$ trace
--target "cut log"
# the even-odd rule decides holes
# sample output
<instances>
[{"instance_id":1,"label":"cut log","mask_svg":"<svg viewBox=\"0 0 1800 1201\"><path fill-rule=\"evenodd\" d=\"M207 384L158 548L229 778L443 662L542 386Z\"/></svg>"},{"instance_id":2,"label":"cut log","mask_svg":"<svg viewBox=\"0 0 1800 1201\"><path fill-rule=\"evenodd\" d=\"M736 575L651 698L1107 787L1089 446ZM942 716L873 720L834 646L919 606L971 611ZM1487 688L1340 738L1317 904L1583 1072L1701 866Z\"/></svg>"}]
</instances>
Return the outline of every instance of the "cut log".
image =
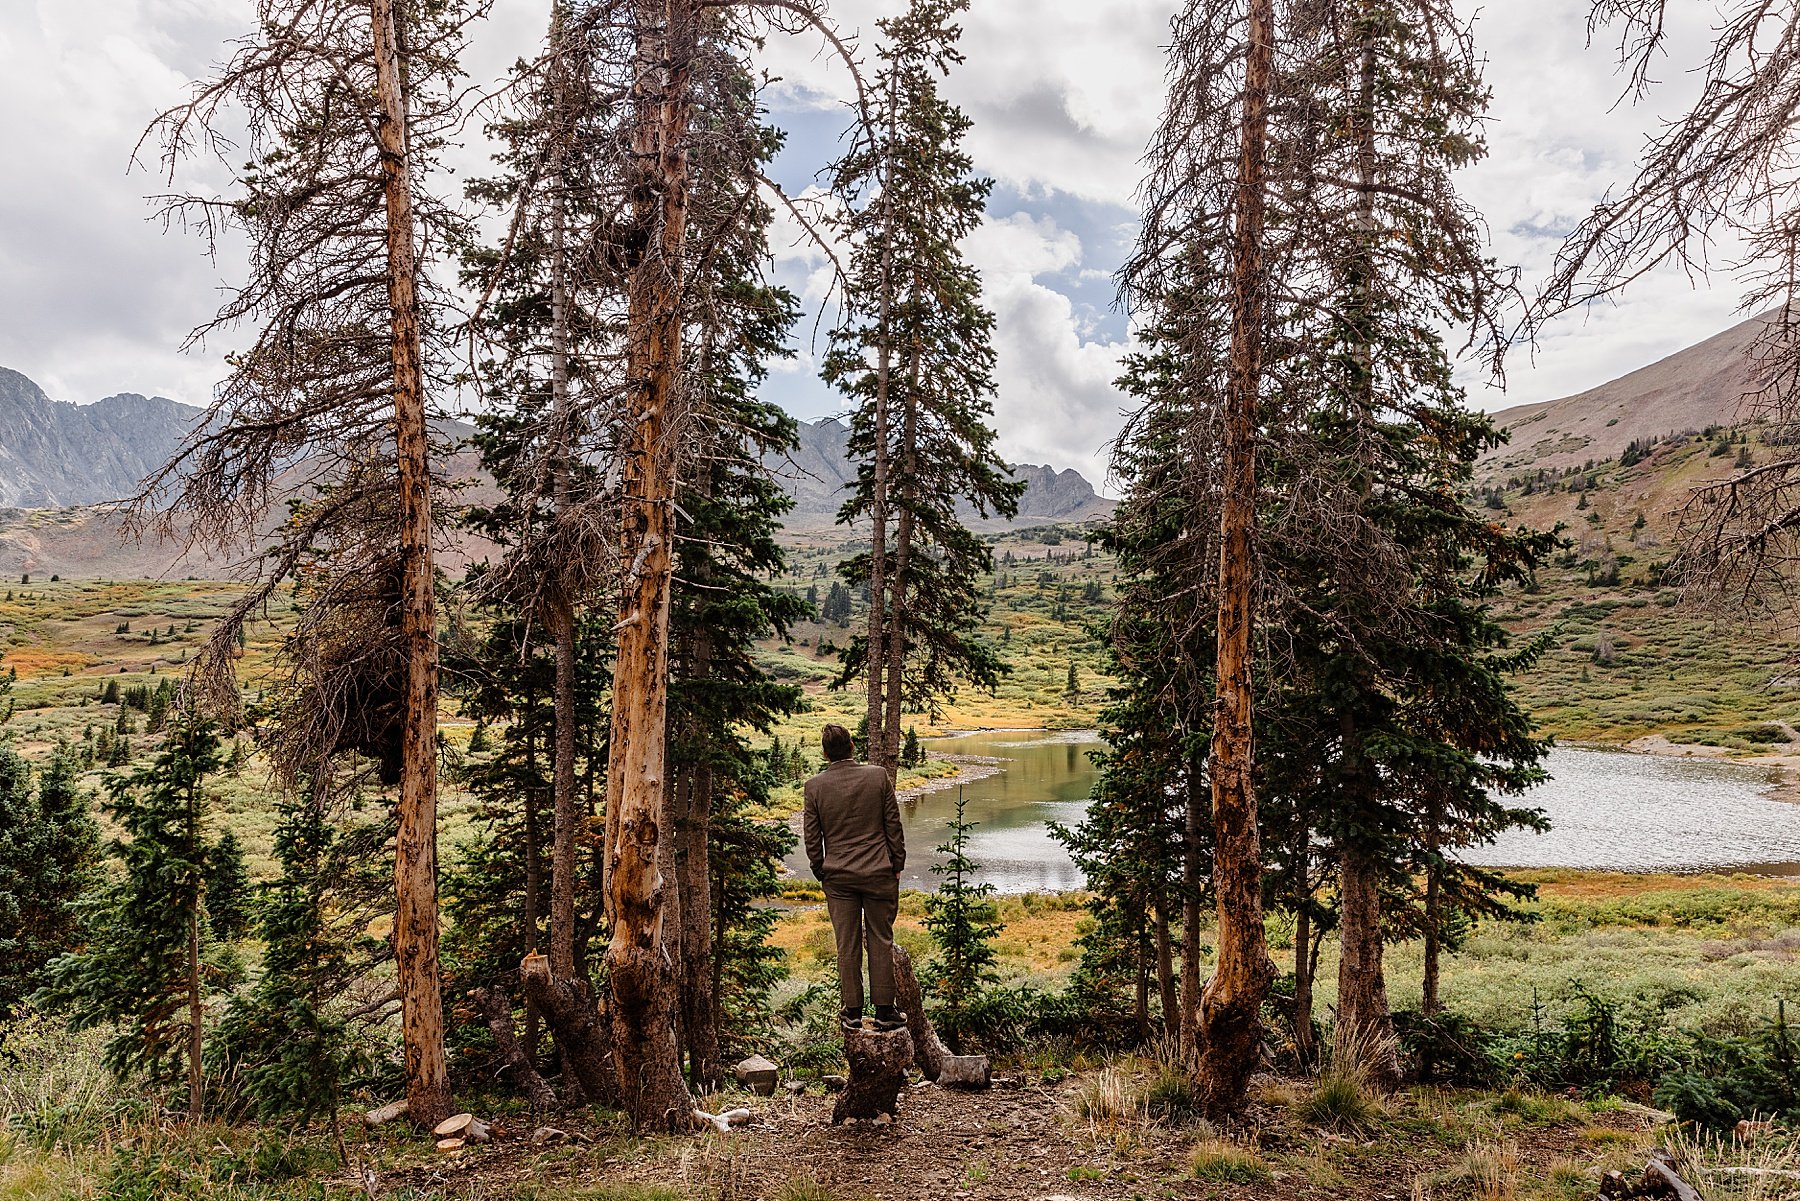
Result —
<instances>
[{"instance_id":1,"label":"cut log","mask_svg":"<svg viewBox=\"0 0 1800 1201\"><path fill-rule=\"evenodd\" d=\"M618 1091L612 1063L610 1035L591 988L582 980L554 980L546 957L533 954L521 961L520 974L524 994L543 1016L570 1071L588 1102L616 1104Z\"/></svg>"},{"instance_id":2,"label":"cut log","mask_svg":"<svg viewBox=\"0 0 1800 1201\"><path fill-rule=\"evenodd\" d=\"M460 1152L465 1144L465 1140L453 1137L441 1139L436 1142L436 1149L441 1152L453 1153Z\"/></svg>"},{"instance_id":3,"label":"cut log","mask_svg":"<svg viewBox=\"0 0 1800 1201\"><path fill-rule=\"evenodd\" d=\"M953 1055L944 1045L926 1015L922 992L908 953L896 943L894 954L897 1001L906 1017L920 1067L927 1079L941 1086L985 1090L991 1083L991 1063L986 1055Z\"/></svg>"},{"instance_id":4,"label":"cut log","mask_svg":"<svg viewBox=\"0 0 1800 1201\"><path fill-rule=\"evenodd\" d=\"M912 1038L907 1030L884 1031L848 1029L844 1031L846 1057L850 1066L848 1082L834 1105L832 1124L837 1125L848 1119L872 1120L884 1115L891 1121L897 1117L899 1095L906 1083L906 1074L915 1059Z\"/></svg>"},{"instance_id":5,"label":"cut log","mask_svg":"<svg viewBox=\"0 0 1800 1201\"><path fill-rule=\"evenodd\" d=\"M409 1106L407 1100L400 1100L370 1111L364 1115L365 1126L375 1128L396 1120L408 1114Z\"/></svg>"},{"instance_id":6,"label":"cut log","mask_svg":"<svg viewBox=\"0 0 1800 1201\"><path fill-rule=\"evenodd\" d=\"M739 1062L734 1069L734 1075L737 1082L759 1095L770 1096L774 1094L779 1078L779 1066L761 1055L754 1055Z\"/></svg>"},{"instance_id":7,"label":"cut log","mask_svg":"<svg viewBox=\"0 0 1800 1201\"><path fill-rule=\"evenodd\" d=\"M1672 1198L1676 1201L1703 1201L1702 1194L1678 1175L1671 1160L1660 1154L1651 1159L1646 1167L1641 1188L1644 1194L1648 1196Z\"/></svg>"},{"instance_id":8,"label":"cut log","mask_svg":"<svg viewBox=\"0 0 1800 1201\"><path fill-rule=\"evenodd\" d=\"M439 1138L460 1138L466 1142L479 1144L489 1141L491 1133L488 1125L470 1113L458 1113L444 1120L433 1129L433 1134Z\"/></svg>"},{"instance_id":9,"label":"cut log","mask_svg":"<svg viewBox=\"0 0 1800 1201\"><path fill-rule=\"evenodd\" d=\"M563 1143L569 1136L562 1130L554 1127L542 1126L534 1130L531 1137L531 1141L534 1146L542 1146Z\"/></svg>"},{"instance_id":10,"label":"cut log","mask_svg":"<svg viewBox=\"0 0 1800 1201\"><path fill-rule=\"evenodd\" d=\"M469 995L483 1016L500 1057L503 1071L508 1073L527 1098L534 1114L545 1112L557 1105L557 1096L538 1071L516 1036L513 1024L511 997L503 990L491 987L480 987L471 991Z\"/></svg>"}]
</instances>

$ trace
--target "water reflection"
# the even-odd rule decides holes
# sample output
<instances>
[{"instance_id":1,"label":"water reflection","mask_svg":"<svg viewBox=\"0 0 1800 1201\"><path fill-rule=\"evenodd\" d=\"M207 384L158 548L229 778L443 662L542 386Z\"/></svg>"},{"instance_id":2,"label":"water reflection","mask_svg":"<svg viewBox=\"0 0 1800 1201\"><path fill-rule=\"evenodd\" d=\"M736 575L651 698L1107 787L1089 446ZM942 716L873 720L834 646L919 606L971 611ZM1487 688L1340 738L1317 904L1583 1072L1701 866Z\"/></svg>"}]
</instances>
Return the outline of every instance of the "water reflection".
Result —
<instances>
[{"instance_id":1,"label":"water reflection","mask_svg":"<svg viewBox=\"0 0 1800 1201\"><path fill-rule=\"evenodd\" d=\"M1004 758L1003 772L966 784L966 819L977 824L970 837L969 855L983 867L982 877L1004 893L1080 889L1085 882L1066 852L1049 834L1050 821L1072 826L1082 821L1097 773L1088 755L1101 744L1093 731L1063 733L1021 732L987 733L927 740L930 753ZM957 803L955 788L930 793L901 805L909 860L902 887L932 890L939 880L929 869L944 858L933 849L946 841ZM789 867L809 877L802 849L788 856Z\"/></svg>"}]
</instances>

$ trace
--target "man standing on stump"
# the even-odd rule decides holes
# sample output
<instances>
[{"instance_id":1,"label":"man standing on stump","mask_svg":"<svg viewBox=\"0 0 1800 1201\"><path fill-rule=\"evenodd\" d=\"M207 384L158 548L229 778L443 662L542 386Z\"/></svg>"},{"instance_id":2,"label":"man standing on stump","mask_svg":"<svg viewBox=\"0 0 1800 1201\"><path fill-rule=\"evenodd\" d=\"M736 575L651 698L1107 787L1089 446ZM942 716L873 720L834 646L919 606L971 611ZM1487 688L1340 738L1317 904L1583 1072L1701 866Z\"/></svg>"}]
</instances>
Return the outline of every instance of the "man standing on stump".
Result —
<instances>
[{"instance_id":1,"label":"man standing on stump","mask_svg":"<svg viewBox=\"0 0 1800 1201\"><path fill-rule=\"evenodd\" d=\"M907 1022L897 1007L893 955L893 927L898 905L899 879L905 865L905 847L895 786L882 766L855 762L853 737L843 726L825 725L821 743L828 765L804 785L803 838L812 873L823 885L835 937L845 1028L860 1028L864 1017L863 956L867 946L869 989L877 1030L898 1030Z\"/></svg>"}]
</instances>

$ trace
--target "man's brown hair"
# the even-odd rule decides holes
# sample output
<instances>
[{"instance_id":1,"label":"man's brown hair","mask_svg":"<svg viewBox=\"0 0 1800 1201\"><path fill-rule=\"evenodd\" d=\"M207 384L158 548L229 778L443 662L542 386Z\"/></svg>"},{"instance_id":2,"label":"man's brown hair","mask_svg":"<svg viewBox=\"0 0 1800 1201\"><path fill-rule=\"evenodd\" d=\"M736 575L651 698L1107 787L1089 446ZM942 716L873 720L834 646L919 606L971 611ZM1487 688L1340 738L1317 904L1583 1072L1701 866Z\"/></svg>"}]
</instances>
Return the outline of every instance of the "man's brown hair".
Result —
<instances>
[{"instance_id":1,"label":"man's brown hair","mask_svg":"<svg viewBox=\"0 0 1800 1201\"><path fill-rule=\"evenodd\" d=\"M823 727L821 738L822 747L827 760L833 762L851 759L854 754L854 742L850 733L845 727L835 724L828 724Z\"/></svg>"}]
</instances>

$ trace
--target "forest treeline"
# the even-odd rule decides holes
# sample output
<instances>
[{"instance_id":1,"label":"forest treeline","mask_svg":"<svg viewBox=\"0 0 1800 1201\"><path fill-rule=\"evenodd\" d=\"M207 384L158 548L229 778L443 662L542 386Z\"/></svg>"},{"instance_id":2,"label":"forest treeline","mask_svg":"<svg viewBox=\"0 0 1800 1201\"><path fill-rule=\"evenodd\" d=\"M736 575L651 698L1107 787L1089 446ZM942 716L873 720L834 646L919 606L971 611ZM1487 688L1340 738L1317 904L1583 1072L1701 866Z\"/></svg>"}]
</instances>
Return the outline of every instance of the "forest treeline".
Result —
<instances>
[{"instance_id":1,"label":"forest treeline","mask_svg":"<svg viewBox=\"0 0 1800 1201\"><path fill-rule=\"evenodd\" d=\"M821 375L844 400L856 473L839 518L868 540L827 594L834 621L865 598L837 683L866 690L865 755L891 772L917 754L908 719L999 680L1005 663L979 630L996 564L958 513L1012 517L1020 491L996 451L994 318L963 244L982 221L991 185L964 149L971 120L945 97L969 0L908 0L860 41L818 0L552 0L542 41L496 94L469 88L460 61L488 11L478 0L266 0L213 78L151 126L172 182L166 218L249 246L248 272L195 337L239 344L213 406L134 506L139 533L253 550L254 585L214 632L179 694L146 697L167 733L151 765L111 777L105 804L124 835L102 847L62 754L38 778L0 753L0 802L41 831L0 911L9 917L1 1005L60 1007L76 1026L109 1026L114 1067L147 1071L191 1112L331 1115L379 1066L359 1031L397 1021L409 1117L429 1126L449 1114L478 1057L538 1107L604 1102L645 1130L688 1130L696 1096L767 1030L780 957L767 944L788 830L755 820L788 765L757 744L806 698L761 668L752 650L814 612L781 587L783 493L765 465L795 447L795 423L760 388L796 342L800 300L773 280L770 240L779 215L817 244L836 279ZM1138 334L1118 388L1131 413L1112 460L1125 497L1101 536L1120 564L1101 783L1086 821L1060 833L1088 877L1093 920L1065 1007L1125 1015L1138 1038L1160 1025L1208 1114L1240 1110L1273 1013L1309 1066L1325 1052L1312 994L1323 939L1341 946L1332 1054L1384 1086L1403 1073L1381 962L1389 942L1425 942L1424 1014L1437 1012L1437 959L1475 919L1507 916L1529 890L1456 854L1542 817L1513 799L1541 778L1546 747L1509 685L1544 645L1512 642L1489 607L1504 589L1529 587L1560 535L1501 524L1475 494L1474 463L1502 437L1456 384L1458 366L1496 378L1519 336L1733 226L1768 272L1750 303L1781 304L1760 356L1765 415L1787 421L1799 348L1786 298L1800 271L1780 217L1758 224L1799 101L1786 63L1753 54L1764 5L1721 27L1702 106L1648 149L1643 176L1576 231L1539 296L1494 256L1455 176L1483 157L1488 95L1473 27L1441 0L1188 0L1171 23L1165 111L1144 159L1139 238L1117 282ZM1793 457L1745 467L1695 500L1676 571L1695 586L1777 612L1791 545ZM805 197L770 180L784 137L764 108L766 42L804 38L847 67L846 132ZM221 733L253 735L279 790L278 873L252 904L236 844L207 841L206 778L229 766ZM438 710L448 692L488 740L467 779L482 804L479 839L450 865L438 862ZM936 984L954 1019L987 978L989 920L958 841ZM236 674L245 624L285 594L299 604L273 680L248 705ZM478 504L459 499L436 412L471 392L482 400L476 448L495 489ZM1663 37L1660 3L1595 3L1639 87ZM496 150L490 172L450 195L446 155L480 121ZM433 560L456 522L496 549L456 582ZM194 156L223 161L235 183L218 195L179 191ZM1292 919L1295 971L1279 982L1265 934L1272 912ZM263 958L248 970L236 944L253 933Z\"/></svg>"}]
</instances>

